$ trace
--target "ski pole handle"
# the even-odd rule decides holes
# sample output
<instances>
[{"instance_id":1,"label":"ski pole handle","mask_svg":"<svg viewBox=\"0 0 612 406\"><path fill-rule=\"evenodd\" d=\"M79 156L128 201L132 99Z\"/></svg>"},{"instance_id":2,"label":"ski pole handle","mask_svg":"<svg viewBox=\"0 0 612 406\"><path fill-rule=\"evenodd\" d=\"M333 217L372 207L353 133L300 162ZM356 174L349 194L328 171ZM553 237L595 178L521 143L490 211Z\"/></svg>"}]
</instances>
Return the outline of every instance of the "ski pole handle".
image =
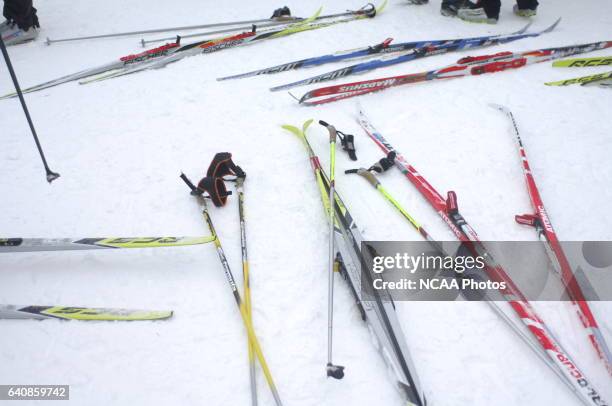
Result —
<instances>
[{"instance_id":1,"label":"ski pole handle","mask_svg":"<svg viewBox=\"0 0 612 406\"><path fill-rule=\"evenodd\" d=\"M186 184L191 190L193 195L194 194L197 193L197 189L196 187L184 173L181 173L180 177Z\"/></svg>"},{"instance_id":2,"label":"ski pole handle","mask_svg":"<svg viewBox=\"0 0 612 406\"><path fill-rule=\"evenodd\" d=\"M336 141L337 132L334 126L331 125L322 120L320 120L319 123L320 125L324 126L328 129L330 138L330 143L335 143Z\"/></svg>"},{"instance_id":3,"label":"ski pole handle","mask_svg":"<svg viewBox=\"0 0 612 406\"><path fill-rule=\"evenodd\" d=\"M364 168L359 168L356 173L360 175L366 179L374 188L379 188L377 187L381 184L380 183L373 173Z\"/></svg>"}]
</instances>

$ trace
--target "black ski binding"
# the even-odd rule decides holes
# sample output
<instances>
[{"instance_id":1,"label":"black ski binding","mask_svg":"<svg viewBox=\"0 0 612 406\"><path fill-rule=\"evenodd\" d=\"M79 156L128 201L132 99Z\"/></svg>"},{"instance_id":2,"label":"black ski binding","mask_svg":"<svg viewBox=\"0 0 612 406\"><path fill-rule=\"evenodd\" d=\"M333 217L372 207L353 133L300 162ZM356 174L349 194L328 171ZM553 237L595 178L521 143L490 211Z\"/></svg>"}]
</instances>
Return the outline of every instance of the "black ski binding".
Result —
<instances>
[{"instance_id":1,"label":"black ski binding","mask_svg":"<svg viewBox=\"0 0 612 406\"><path fill-rule=\"evenodd\" d=\"M282 17L291 17L291 13L290 9L286 6L284 6L284 7L276 9L273 13L270 19L282 19Z\"/></svg>"}]
</instances>

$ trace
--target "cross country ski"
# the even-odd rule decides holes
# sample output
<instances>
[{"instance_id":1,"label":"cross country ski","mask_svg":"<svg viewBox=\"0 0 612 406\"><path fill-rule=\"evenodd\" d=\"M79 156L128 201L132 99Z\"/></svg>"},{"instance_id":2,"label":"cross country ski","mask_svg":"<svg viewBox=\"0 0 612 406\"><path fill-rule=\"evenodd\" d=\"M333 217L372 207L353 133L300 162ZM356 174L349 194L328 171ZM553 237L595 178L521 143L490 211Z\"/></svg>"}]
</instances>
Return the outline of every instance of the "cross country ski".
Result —
<instances>
[{"instance_id":1,"label":"cross country ski","mask_svg":"<svg viewBox=\"0 0 612 406\"><path fill-rule=\"evenodd\" d=\"M333 80L355 74L359 74L425 57L443 54L445 53L470 49L482 48L511 42L527 38L536 37L552 31L560 23L560 19L549 27L542 31L534 33L502 35L469 39L463 39L451 40L435 45L428 45L421 47L416 47L409 51L398 56L388 56L383 59L374 60L353 65L287 84L273 87L269 90L276 91L289 89L294 87Z\"/></svg>"},{"instance_id":2,"label":"cross country ski","mask_svg":"<svg viewBox=\"0 0 612 406\"><path fill-rule=\"evenodd\" d=\"M74 239L70 238L0 238L0 253L27 252L56 251L83 250L110 249L176 247L203 244L215 241L213 236L202 236L200 237L126 237L78 238Z\"/></svg>"},{"instance_id":3,"label":"cross country ski","mask_svg":"<svg viewBox=\"0 0 612 406\"><path fill-rule=\"evenodd\" d=\"M331 26L337 24L373 17L385 8L386 0L377 8L370 4L349 13L340 13L348 17L322 22L313 22L320 16L321 8L310 17L281 28L274 27L258 31L255 27L249 31L227 36L199 41L183 45L178 42L170 43L142 52L125 56L116 61L105 64L99 67L84 70L33 86L23 89L24 93L34 92L61 84L77 80L87 83L108 79L149 69L160 68L188 56L210 53L268 39L277 38L297 33ZM10 93L0 97L0 99L14 97L17 93Z\"/></svg>"},{"instance_id":4,"label":"cross country ski","mask_svg":"<svg viewBox=\"0 0 612 406\"><path fill-rule=\"evenodd\" d=\"M538 239L545 244L545 250L556 273L561 279L576 309L578 316L589 335L589 340L596 351L599 358L603 361L608 373L612 376L612 355L595 317L575 276L547 213L529 164L525 150L514 115L506 106L492 104L491 106L506 115L511 123L517 145L528 192L534 210L533 214L516 215L515 219L517 223L533 227L538 235Z\"/></svg>"},{"instance_id":5,"label":"cross country ski","mask_svg":"<svg viewBox=\"0 0 612 406\"><path fill-rule=\"evenodd\" d=\"M608 405L600 393L583 373L576 363L564 349L535 310L527 299L510 278L500 264L496 262L494 258L481 241L478 235L459 211L456 193L449 190L446 199L412 166L408 162L373 126L361 108L357 120L364 131L375 144L386 154L395 152L394 159L395 165L409 182L413 184L448 226L458 239L468 245L474 254L482 256L487 259L485 270L488 276L495 281L506 281L506 290L500 292L520 320L527 328L569 383L573 386L574 392L584 404L593 406Z\"/></svg>"},{"instance_id":6,"label":"cross country ski","mask_svg":"<svg viewBox=\"0 0 612 406\"><path fill-rule=\"evenodd\" d=\"M550 82L546 82L545 85L552 86L566 86L574 84L579 84L583 86L588 86L601 83L600 82L608 80L612 78L612 71L608 72L591 75L585 76L569 79L558 81Z\"/></svg>"},{"instance_id":7,"label":"cross country ski","mask_svg":"<svg viewBox=\"0 0 612 406\"><path fill-rule=\"evenodd\" d=\"M502 35L491 35L491 36L456 39L418 41L399 43L392 43L393 38L388 38L382 42L371 46L337 52L321 56L308 58L290 62L275 66L252 71L245 73L218 78L219 81L271 74L323 65L329 63L371 57L381 54L397 53L416 49L436 46L452 42L485 40L499 37ZM531 24L528 24L520 30L508 35L518 35L524 33Z\"/></svg>"},{"instance_id":8,"label":"cross country ski","mask_svg":"<svg viewBox=\"0 0 612 406\"><path fill-rule=\"evenodd\" d=\"M553 62L552 67L586 67L607 66L612 65L612 56L604 56L602 57L580 58L574 58L556 61Z\"/></svg>"},{"instance_id":9,"label":"cross country ski","mask_svg":"<svg viewBox=\"0 0 612 406\"><path fill-rule=\"evenodd\" d=\"M132 321L163 320L172 317L173 311L140 310L113 308L103 308L64 306L47 306L29 305L25 306L17 305L4 305L0 304L0 319L31 319L40 320L51 319L68 320L91 321Z\"/></svg>"},{"instance_id":10,"label":"cross country ski","mask_svg":"<svg viewBox=\"0 0 612 406\"><path fill-rule=\"evenodd\" d=\"M368 252L360 249L363 239L357 225L337 191L334 191L334 203L332 208L329 203L331 184L330 179L322 168L318 157L314 152L305 133L313 120L307 120L300 128L289 125L282 126L300 139L307 152L325 210L330 219L335 218L334 229L334 241L336 249L336 263L347 282L351 291L356 298L358 307L362 315L363 320L367 322L378 342L380 351L395 379L398 388L410 406L426 406L425 396L417 375L400 325L392 302L382 298L380 292L374 291L374 300L362 300L361 291L361 264ZM336 373L340 379L344 374ZM364 276L369 277L369 273L365 271ZM339 369L332 366L333 371Z\"/></svg>"},{"instance_id":11,"label":"cross country ski","mask_svg":"<svg viewBox=\"0 0 612 406\"><path fill-rule=\"evenodd\" d=\"M315 89L308 92L298 99L299 103L305 105L315 105L327 103L375 92L402 85L428 81L479 75L520 68L529 65L548 61L572 55L591 52L612 47L612 41L601 41L591 43L521 52L501 52L496 54L462 58L455 64L439 69L417 73L342 84Z\"/></svg>"}]
</instances>

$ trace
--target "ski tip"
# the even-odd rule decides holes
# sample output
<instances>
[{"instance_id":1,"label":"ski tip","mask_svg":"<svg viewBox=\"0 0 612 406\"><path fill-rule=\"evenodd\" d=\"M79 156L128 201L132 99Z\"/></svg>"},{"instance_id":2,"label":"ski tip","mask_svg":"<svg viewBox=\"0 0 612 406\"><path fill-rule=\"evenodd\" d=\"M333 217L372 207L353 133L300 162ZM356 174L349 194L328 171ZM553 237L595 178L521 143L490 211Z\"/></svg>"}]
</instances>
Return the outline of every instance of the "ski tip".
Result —
<instances>
[{"instance_id":1,"label":"ski tip","mask_svg":"<svg viewBox=\"0 0 612 406\"><path fill-rule=\"evenodd\" d=\"M388 3L388 0L384 0L382 4L379 6L375 8L376 12L375 15L376 15L382 12L386 7Z\"/></svg>"},{"instance_id":2,"label":"ski tip","mask_svg":"<svg viewBox=\"0 0 612 406\"><path fill-rule=\"evenodd\" d=\"M553 31L561 21L562 19L562 17L559 17L551 26L543 31L541 32L543 33L547 33Z\"/></svg>"},{"instance_id":3,"label":"ski tip","mask_svg":"<svg viewBox=\"0 0 612 406\"><path fill-rule=\"evenodd\" d=\"M312 123L315 120L311 119L308 119L303 123L302 130L304 134L308 128Z\"/></svg>"},{"instance_id":4,"label":"ski tip","mask_svg":"<svg viewBox=\"0 0 612 406\"><path fill-rule=\"evenodd\" d=\"M508 112L509 110L507 107L500 104L493 103L489 103L488 106L494 109L504 112Z\"/></svg>"},{"instance_id":5,"label":"ski tip","mask_svg":"<svg viewBox=\"0 0 612 406\"><path fill-rule=\"evenodd\" d=\"M52 171L48 170L46 174L46 179L49 184L53 183L52 182L60 177L60 174Z\"/></svg>"},{"instance_id":6,"label":"ski tip","mask_svg":"<svg viewBox=\"0 0 612 406\"><path fill-rule=\"evenodd\" d=\"M514 33L514 35L519 35L524 33L529 29L532 24L532 22L530 21L522 28Z\"/></svg>"}]
</instances>

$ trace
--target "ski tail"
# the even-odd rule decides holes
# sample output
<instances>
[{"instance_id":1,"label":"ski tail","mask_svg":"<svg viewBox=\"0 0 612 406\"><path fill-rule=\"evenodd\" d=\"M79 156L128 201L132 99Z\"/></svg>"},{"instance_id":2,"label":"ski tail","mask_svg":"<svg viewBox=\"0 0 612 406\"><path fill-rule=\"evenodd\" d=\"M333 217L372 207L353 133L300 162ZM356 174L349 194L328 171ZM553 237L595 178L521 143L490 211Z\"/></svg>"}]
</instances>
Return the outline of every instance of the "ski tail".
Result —
<instances>
[{"instance_id":1,"label":"ski tail","mask_svg":"<svg viewBox=\"0 0 612 406\"><path fill-rule=\"evenodd\" d=\"M113 308L74 307L56 306L43 306L31 305L27 306L11 305L0 305L0 319L36 319L40 320L47 319L73 320L88 321L131 321L162 320L172 317L173 311L140 310Z\"/></svg>"},{"instance_id":2,"label":"ski tail","mask_svg":"<svg viewBox=\"0 0 612 406\"><path fill-rule=\"evenodd\" d=\"M311 121L307 121L301 129L286 125L282 127L300 138L308 153L312 168L316 178L323 204L327 211L333 210L336 224L336 232L339 251L342 255L343 265L346 269L347 279L360 304L360 309L365 317L378 341L381 353L386 362L396 379L397 385L405 397L409 405L426 406L426 400L407 347L404 336L395 311L393 303L382 298L376 291L371 299L364 300L361 295L361 262L368 253L362 253L360 247L363 240L358 228L338 192L334 190L334 207L325 204L330 193L330 180L320 164L319 158L315 154L306 137L305 133ZM363 282L372 284L371 280ZM366 277L371 278L367 272Z\"/></svg>"}]
</instances>

